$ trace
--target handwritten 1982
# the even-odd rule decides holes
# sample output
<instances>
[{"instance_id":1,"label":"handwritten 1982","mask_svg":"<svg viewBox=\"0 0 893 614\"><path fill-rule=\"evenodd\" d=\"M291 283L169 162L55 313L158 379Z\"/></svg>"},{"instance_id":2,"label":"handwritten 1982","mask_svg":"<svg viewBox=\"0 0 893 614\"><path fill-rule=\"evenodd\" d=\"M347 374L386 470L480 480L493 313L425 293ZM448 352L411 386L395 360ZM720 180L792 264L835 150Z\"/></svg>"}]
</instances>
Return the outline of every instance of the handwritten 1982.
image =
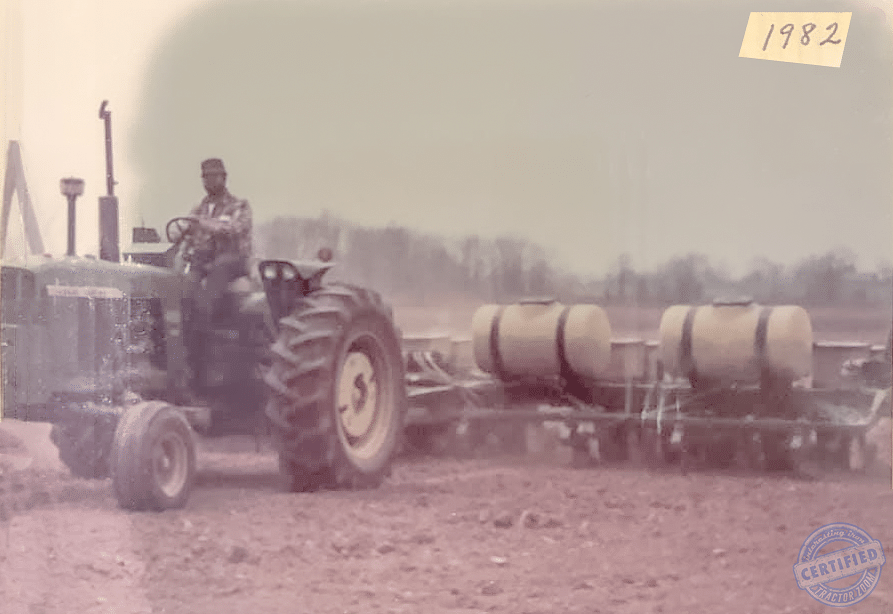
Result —
<instances>
[{"instance_id":1,"label":"handwritten 1982","mask_svg":"<svg viewBox=\"0 0 893 614\"><path fill-rule=\"evenodd\" d=\"M798 32L801 45L806 46L819 39L820 35L813 37L809 36L815 31L818 26L812 22L803 24ZM837 33L839 23L833 22L824 29L829 33L825 38L817 43L820 47L827 44L831 44L836 45L842 43L840 38L835 39L834 37ZM779 29L778 33L780 37L784 37L784 41L781 45L782 49L786 49L795 30L795 25L792 23L787 23ZM775 28L775 23L771 24L762 48L763 52L767 50Z\"/></svg>"},{"instance_id":2,"label":"handwritten 1982","mask_svg":"<svg viewBox=\"0 0 893 614\"><path fill-rule=\"evenodd\" d=\"M738 57L840 68L853 13L841 12L751 12L747 24Z\"/></svg>"}]
</instances>

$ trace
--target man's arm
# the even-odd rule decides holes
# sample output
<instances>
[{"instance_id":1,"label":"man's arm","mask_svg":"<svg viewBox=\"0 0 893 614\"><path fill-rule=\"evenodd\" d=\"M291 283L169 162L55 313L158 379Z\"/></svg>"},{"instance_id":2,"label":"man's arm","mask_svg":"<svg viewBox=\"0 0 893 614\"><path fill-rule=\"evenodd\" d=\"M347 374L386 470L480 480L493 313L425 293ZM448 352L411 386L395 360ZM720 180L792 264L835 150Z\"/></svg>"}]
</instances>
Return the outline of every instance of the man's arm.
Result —
<instances>
[{"instance_id":1,"label":"man's arm","mask_svg":"<svg viewBox=\"0 0 893 614\"><path fill-rule=\"evenodd\" d=\"M218 231L231 236L238 236L250 234L252 226L252 213L248 201L244 199L240 199L231 210L222 215L216 220L220 222Z\"/></svg>"}]
</instances>

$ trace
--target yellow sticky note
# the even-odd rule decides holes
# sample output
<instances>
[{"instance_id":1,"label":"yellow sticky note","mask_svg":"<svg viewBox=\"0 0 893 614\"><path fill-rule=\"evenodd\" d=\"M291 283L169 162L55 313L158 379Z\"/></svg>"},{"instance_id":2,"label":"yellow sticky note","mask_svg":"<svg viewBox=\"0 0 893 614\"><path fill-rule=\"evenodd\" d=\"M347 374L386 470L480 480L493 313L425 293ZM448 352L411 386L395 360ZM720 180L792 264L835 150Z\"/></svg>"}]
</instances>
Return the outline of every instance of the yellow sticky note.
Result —
<instances>
[{"instance_id":1,"label":"yellow sticky note","mask_svg":"<svg viewBox=\"0 0 893 614\"><path fill-rule=\"evenodd\" d=\"M738 57L835 67L840 67L852 14L851 12L815 12L769 13L751 12Z\"/></svg>"}]
</instances>

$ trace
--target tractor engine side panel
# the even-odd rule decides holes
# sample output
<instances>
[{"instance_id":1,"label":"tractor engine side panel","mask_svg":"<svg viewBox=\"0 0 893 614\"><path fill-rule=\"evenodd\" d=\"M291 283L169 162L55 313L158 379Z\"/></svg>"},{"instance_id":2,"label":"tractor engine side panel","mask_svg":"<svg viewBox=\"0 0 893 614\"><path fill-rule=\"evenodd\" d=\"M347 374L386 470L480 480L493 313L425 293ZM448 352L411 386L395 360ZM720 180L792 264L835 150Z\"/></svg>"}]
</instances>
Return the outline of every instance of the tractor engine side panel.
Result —
<instances>
[{"instance_id":1,"label":"tractor engine side panel","mask_svg":"<svg viewBox=\"0 0 893 614\"><path fill-rule=\"evenodd\" d=\"M165 395L185 385L184 344L181 335L181 302L184 292L183 281L167 271L140 265L122 265L76 259L41 263L33 267L3 266L2 307L2 356L3 416L30 420L55 421L57 410L69 402L118 402L126 389L151 398Z\"/></svg>"}]
</instances>

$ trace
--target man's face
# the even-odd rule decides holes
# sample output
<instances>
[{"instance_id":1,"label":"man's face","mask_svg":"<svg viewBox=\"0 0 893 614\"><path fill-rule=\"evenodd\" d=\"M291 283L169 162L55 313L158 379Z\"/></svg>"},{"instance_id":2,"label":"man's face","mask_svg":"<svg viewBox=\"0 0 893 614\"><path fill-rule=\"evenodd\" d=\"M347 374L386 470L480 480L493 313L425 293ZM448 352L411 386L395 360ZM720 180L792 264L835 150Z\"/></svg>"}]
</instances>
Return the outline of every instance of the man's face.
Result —
<instances>
[{"instance_id":1,"label":"man's face","mask_svg":"<svg viewBox=\"0 0 893 614\"><path fill-rule=\"evenodd\" d=\"M205 190L211 195L220 194L225 186L226 178L226 174L222 172L209 172L203 173L202 177Z\"/></svg>"}]
</instances>

